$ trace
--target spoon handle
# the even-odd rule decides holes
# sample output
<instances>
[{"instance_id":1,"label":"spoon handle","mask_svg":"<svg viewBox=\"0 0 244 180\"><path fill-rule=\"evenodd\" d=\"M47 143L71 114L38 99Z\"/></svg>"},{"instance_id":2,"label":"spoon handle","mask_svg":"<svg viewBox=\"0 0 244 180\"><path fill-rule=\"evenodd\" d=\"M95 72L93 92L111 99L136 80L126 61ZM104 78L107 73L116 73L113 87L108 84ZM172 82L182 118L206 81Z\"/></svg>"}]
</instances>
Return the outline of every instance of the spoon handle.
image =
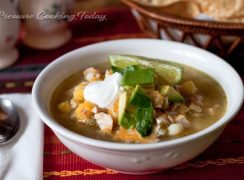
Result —
<instances>
[{"instance_id":1,"label":"spoon handle","mask_svg":"<svg viewBox=\"0 0 244 180\"><path fill-rule=\"evenodd\" d=\"M6 175L10 168L11 162L11 157L6 151L2 150L0 150L0 179L4 179L5 174Z\"/></svg>"}]
</instances>

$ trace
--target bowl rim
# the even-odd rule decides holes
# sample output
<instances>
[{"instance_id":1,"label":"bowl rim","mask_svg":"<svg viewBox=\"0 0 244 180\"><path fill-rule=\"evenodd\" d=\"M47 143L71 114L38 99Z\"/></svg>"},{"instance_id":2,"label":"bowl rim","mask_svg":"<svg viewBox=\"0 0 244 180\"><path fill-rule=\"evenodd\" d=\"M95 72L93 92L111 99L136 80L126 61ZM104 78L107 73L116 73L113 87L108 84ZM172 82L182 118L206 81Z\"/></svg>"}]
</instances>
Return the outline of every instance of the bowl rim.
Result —
<instances>
[{"instance_id":1,"label":"bowl rim","mask_svg":"<svg viewBox=\"0 0 244 180\"><path fill-rule=\"evenodd\" d=\"M204 28L217 30L226 31L240 31L239 33L242 34L241 30L244 30L244 23L230 22L212 21L200 20L183 17L178 16L169 14L167 13L163 13L163 12L159 14L155 12L149 10L145 8L147 6L144 6L132 0L121 0L123 3L132 8L135 9L141 13L156 20L170 23L179 25L180 26L188 26L197 28Z\"/></svg>"},{"instance_id":2,"label":"bowl rim","mask_svg":"<svg viewBox=\"0 0 244 180\"><path fill-rule=\"evenodd\" d=\"M77 54L84 53L88 49L105 45L124 42L127 43L138 41L138 43L144 42L150 43L161 42L164 40L144 39L124 39L122 40L114 40L103 42L93 44L76 49L73 50L61 56L46 66L43 70L38 76L34 83L32 90L32 103L35 110L38 115L43 122L53 130L56 135L60 135L65 137L71 140L90 146L105 149L124 151L141 151L153 149L159 149L163 147L169 147L192 141L201 137L205 136L214 131L226 125L238 112L242 106L244 98L244 93L243 84L241 79L239 75L234 69L234 68L222 59L215 55L205 50L196 47L181 43L168 41L164 41L164 43L168 43L172 45L184 48L189 48L199 52L201 52L213 57L213 58L221 63L231 70L233 76L239 82L240 86L238 87L240 92L240 97L236 107L231 114L226 112L224 116L216 122L207 128L202 130L198 132L187 136L174 139L166 141L161 141L156 143L142 144L129 144L113 142L99 140L83 136L68 129L62 126L40 107L39 96L42 94L39 90L42 84L42 78L54 67L61 62L69 60L69 56L77 56Z\"/></svg>"}]
</instances>

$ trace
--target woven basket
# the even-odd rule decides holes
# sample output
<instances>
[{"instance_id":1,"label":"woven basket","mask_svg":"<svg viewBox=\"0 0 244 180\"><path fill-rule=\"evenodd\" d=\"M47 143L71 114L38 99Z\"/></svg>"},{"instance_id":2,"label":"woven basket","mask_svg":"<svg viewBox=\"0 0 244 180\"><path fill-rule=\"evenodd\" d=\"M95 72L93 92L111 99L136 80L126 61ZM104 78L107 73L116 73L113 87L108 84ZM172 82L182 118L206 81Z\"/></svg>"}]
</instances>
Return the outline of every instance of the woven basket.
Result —
<instances>
[{"instance_id":1,"label":"woven basket","mask_svg":"<svg viewBox=\"0 0 244 180\"><path fill-rule=\"evenodd\" d=\"M131 0L122 0L123 4L124 3L132 9L132 12L136 18L139 25L142 30L147 33L150 37L155 38L159 38L167 40L171 40L190 44L206 49L215 53L221 56L231 55L243 42L244 38L244 23L231 23L208 21L203 21L186 18L160 12L160 14L153 10L153 8L144 6L137 3Z\"/></svg>"}]
</instances>

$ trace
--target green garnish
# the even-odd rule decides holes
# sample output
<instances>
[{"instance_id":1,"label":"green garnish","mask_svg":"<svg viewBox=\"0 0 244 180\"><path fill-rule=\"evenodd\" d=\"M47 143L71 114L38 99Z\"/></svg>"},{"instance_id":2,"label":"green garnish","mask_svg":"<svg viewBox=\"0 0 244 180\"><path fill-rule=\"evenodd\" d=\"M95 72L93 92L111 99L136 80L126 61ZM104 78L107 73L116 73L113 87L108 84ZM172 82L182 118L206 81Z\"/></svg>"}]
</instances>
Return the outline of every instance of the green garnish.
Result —
<instances>
[{"instance_id":1,"label":"green garnish","mask_svg":"<svg viewBox=\"0 0 244 180\"><path fill-rule=\"evenodd\" d=\"M183 76L183 68L181 65L163 60L149 58L140 56L128 55L110 55L109 57L111 65L116 67L123 68L134 65L140 65L149 68L153 68L158 75L159 77L159 82L161 82L165 84L173 85L177 84L182 80Z\"/></svg>"},{"instance_id":2,"label":"green garnish","mask_svg":"<svg viewBox=\"0 0 244 180\"><path fill-rule=\"evenodd\" d=\"M176 103L180 102L184 102L184 97L177 91L176 90L174 87L166 85L164 85L161 89L160 91L162 95L167 96L170 103L171 102Z\"/></svg>"},{"instance_id":3,"label":"green garnish","mask_svg":"<svg viewBox=\"0 0 244 180\"><path fill-rule=\"evenodd\" d=\"M127 66L123 71L123 74L122 85L135 86L137 84L154 84L154 71L152 70L154 69L141 67L137 65Z\"/></svg>"},{"instance_id":4,"label":"green garnish","mask_svg":"<svg viewBox=\"0 0 244 180\"><path fill-rule=\"evenodd\" d=\"M153 107L148 107L144 108L138 108L136 114L136 129L140 134L143 137L150 135L152 131L153 121Z\"/></svg>"},{"instance_id":5,"label":"green garnish","mask_svg":"<svg viewBox=\"0 0 244 180\"><path fill-rule=\"evenodd\" d=\"M123 116L121 120L120 119L119 123L123 128L128 129L132 128L134 127L136 122L135 115L134 113L129 112L125 111Z\"/></svg>"},{"instance_id":6,"label":"green garnish","mask_svg":"<svg viewBox=\"0 0 244 180\"><path fill-rule=\"evenodd\" d=\"M132 95L129 101L130 104L135 106L138 107L151 107L152 105L151 99L145 94L142 88L138 85L137 85L134 90L133 89Z\"/></svg>"}]
</instances>

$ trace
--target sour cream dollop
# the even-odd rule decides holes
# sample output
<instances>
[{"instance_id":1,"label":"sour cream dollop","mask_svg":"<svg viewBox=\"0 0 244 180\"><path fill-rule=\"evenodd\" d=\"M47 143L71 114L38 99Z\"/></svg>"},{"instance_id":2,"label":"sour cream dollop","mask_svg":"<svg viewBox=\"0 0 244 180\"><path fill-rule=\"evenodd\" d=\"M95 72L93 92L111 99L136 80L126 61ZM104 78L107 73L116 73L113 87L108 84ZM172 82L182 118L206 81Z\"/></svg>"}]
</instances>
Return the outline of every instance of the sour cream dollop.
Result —
<instances>
[{"instance_id":1,"label":"sour cream dollop","mask_svg":"<svg viewBox=\"0 0 244 180\"><path fill-rule=\"evenodd\" d=\"M121 79L122 81L122 76L121 74L116 72L112 75L108 77L103 81L98 81L92 82L87 85L84 90L84 98L85 100L95 104L101 108L108 108L112 106L118 97L119 94L121 89L120 90Z\"/></svg>"}]
</instances>

